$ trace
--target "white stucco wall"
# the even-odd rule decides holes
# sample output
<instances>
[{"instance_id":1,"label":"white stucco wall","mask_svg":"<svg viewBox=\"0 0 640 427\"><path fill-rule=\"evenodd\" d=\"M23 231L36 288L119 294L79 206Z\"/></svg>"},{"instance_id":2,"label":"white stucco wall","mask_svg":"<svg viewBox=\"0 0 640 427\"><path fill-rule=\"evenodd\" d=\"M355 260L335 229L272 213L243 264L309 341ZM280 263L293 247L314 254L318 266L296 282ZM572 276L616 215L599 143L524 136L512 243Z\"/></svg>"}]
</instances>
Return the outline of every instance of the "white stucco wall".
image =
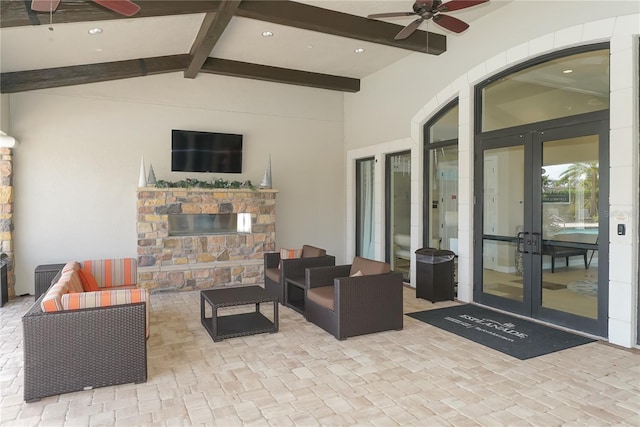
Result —
<instances>
[{"instance_id":1,"label":"white stucco wall","mask_svg":"<svg viewBox=\"0 0 640 427\"><path fill-rule=\"evenodd\" d=\"M401 139L411 135L411 118L428 104L452 96L446 89L453 81L486 62L493 69L505 61L511 62L524 60L531 52L522 52L518 49L536 39L531 50L543 51L546 42L543 36L557 37L556 43L566 40L565 46L569 46L583 35L573 33L580 30L574 26L587 22L601 21L607 18L640 13L640 2L633 0L612 0L605 2L588 0L581 1L516 0L473 22L470 28L461 35L447 35L447 52L437 56L415 53L380 71L362 80L360 93L345 94L345 145L348 150ZM597 25L587 30L594 34L600 31L600 40L606 40L608 28ZM474 71L484 77L485 72L478 68Z\"/></svg>"},{"instance_id":2,"label":"white stucco wall","mask_svg":"<svg viewBox=\"0 0 640 427\"><path fill-rule=\"evenodd\" d=\"M136 256L136 192L140 161L143 155L147 168L152 164L157 178L174 181L190 177L203 180L217 177L229 180L260 182L270 154L272 159L273 187L280 190L277 200L277 244L282 247L300 247L307 242L324 248L343 259L344 171L340 168L327 169L326 165L340 165L343 160L343 94L336 92L204 74L193 80L184 78L181 72L163 75L15 94L11 95L11 130L20 143L14 150L16 294L34 293L34 267L40 264L109 257ZM171 128L244 134L243 174L170 173Z\"/></svg>"},{"instance_id":3,"label":"white stucco wall","mask_svg":"<svg viewBox=\"0 0 640 427\"><path fill-rule=\"evenodd\" d=\"M352 173L350 163L358 158L398 151L394 141L403 141L399 145L412 147L413 168L412 191L412 252L422 246L423 191L422 178L423 170L422 125L455 97L459 97L459 223L458 299L470 302L473 298L473 85L498 72L546 53L575 46L605 41L611 42L611 211L612 217L610 235L609 342L629 347L636 343L638 255L638 57L637 46L640 29L640 5L636 2L608 2L604 11L600 2L538 2L516 1L473 23L469 31L458 37L449 36L448 52L438 57L414 54L364 80L361 93L345 95L345 147L347 154L347 176ZM355 181L350 178L347 182L347 236L355 235L352 217ZM617 236L614 229L619 221L627 224L627 236ZM353 239L347 239L346 254L352 254L354 249ZM384 238L376 238L381 246L377 253L384 254ZM415 261L411 277L415 284ZM376 194L383 194L384 189L377 189ZM383 226L376 230L383 236Z\"/></svg>"},{"instance_id":4,"label":"white stucco wall","mask_svg":"<svg viewBox=\"0 0 640 427\"><path fill-rule=\"evenodd\" d=\"M9 123L10 112L9 105L9 94L0 94L0 129L7 134L10 134Z\"/></svg>"}]
</instances>

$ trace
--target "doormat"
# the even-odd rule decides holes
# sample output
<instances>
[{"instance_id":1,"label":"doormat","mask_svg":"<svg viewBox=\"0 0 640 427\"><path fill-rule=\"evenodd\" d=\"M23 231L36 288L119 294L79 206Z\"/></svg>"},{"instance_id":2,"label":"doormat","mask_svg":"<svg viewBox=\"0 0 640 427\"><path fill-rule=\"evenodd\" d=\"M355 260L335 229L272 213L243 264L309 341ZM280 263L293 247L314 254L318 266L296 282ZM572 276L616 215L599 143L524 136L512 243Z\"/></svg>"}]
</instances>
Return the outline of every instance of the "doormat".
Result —
<instances>
[{"instance_id":1,"label":"doormat","mask_svg":"<svg viewBox=\"0 0 640 427\"><path fill-rule=\"evenodd\" d=\"M596 341L595 340L519 318L470 304L455 306L406 314L414 318L516 358L523 360Z\"/></svg>"}]
</instances>

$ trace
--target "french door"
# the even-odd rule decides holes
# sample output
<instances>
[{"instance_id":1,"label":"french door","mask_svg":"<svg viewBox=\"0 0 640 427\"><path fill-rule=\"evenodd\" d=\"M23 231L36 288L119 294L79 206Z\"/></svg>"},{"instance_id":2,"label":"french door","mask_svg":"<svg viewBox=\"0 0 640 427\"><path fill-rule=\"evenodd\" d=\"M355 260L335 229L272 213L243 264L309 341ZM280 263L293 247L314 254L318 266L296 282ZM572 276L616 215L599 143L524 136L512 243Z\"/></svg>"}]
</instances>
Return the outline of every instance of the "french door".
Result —
<instances>
[{"instance_id":1,"label":"french door","mask_svg":"<svg viewBox=\"0 0 640 427\"><path fill-rule=\"evenodd\" d=\"M410 236L411 228L411 150L397 153L387 154L385 158L385 236L386 240L385 251L385 260L390 264L393 271L402 272L404 281L410 282L411 258Z\"/></svg>"},{"instance_id":2,"label":"french door","mask_svg":"<svg viewBox=\"0 0 640 427\"><path fill-rule=\"evenodd\" d=\"M476 163L475 191L476 197L475 224L474 246L476 257L474 300L487 305L601 336L607 334L608 256L608 121L593 120L582 123L568 123L564 120L524 127L515 132L505 132L493 137L480 136Z\"/></svg>"}]
</instances>

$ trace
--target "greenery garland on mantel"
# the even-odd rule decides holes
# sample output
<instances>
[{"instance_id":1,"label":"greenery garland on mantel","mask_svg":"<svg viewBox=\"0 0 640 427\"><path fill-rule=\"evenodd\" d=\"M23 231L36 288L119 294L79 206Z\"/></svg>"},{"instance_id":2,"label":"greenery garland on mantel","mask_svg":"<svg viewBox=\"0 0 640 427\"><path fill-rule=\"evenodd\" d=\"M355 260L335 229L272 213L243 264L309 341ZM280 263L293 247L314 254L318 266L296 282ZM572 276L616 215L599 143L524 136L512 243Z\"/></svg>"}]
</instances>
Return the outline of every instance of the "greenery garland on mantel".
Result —
<instances>
[{"instance_id":1,"label":"greenery garland on mantel","mask_svg":"<svg viewBox=\"0 0 640 427\"><path fill-rule=\"evenodd\" d=\"M187 188L224 189L246 189L255 190L255 187L250 180L242 182L238 181L228 181L220 178L209 181L204 181L188 178L187 179L174 182L162 180L157 180L156 185L157 188Z\"/></svg>"}]
</instances>

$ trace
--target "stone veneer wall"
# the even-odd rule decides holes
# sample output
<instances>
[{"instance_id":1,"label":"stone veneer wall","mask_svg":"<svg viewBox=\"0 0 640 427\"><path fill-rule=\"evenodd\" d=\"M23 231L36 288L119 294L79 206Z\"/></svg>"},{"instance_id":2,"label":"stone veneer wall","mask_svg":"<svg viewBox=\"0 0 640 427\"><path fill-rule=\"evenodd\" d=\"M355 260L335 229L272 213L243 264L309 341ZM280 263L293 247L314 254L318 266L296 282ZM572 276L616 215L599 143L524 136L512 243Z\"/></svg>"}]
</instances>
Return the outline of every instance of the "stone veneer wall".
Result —
<instances>
[{"instance_id":1,"label":"stone veneer wall","mask_svg":"<svg viewBox=\"0 0 640 427\"><path fill-rule=\"evenodd\" d=\"M14 262L13 239L13 192L12 179L13 175L12 152L12 148L0 148L0 252L4 253L8 256L7 283L9 299L15 296L15 275Z\"/></svg>"},{"instance_id":2,"label":"stone veneer wall","mask_svg":"<svg viewBox=\"0 0 640 427\"><path fill-rule=\"evenodd\" d=\"M278 190L214 189L140 188L137 193L138 273L138 285L153 290L187 290L259 283L263 282L264 252L275 251L276 195ZM252 234L221 234L186 236L168 236L168 214L213 214L250 213L252 221Z\"/></svg>"}]
</instances>

